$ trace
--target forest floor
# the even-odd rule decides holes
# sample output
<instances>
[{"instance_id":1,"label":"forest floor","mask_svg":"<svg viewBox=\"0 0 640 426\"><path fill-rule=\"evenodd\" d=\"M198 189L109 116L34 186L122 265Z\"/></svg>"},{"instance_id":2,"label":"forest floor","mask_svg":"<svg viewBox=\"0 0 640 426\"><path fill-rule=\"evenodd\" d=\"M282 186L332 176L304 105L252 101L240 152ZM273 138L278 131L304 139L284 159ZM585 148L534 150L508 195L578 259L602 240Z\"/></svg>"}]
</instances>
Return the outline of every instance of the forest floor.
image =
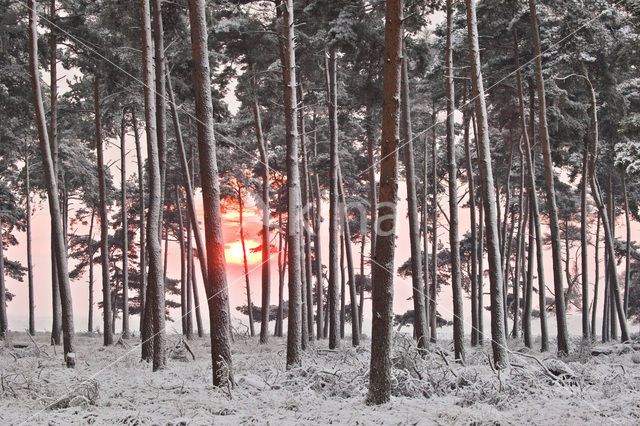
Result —
<instances>
[{"instance_id":1,"label":"forest floor","mask_svg":"<svg viewBox=\"0 0 640 426\"><path fill-rule=\"evenodd\" d=\"M638 424L640 420L640 344L594 346L597 351L610 353L592 357L593 346L574 343L572 355L560 361L552 354L526 350L520 343L512 342L511 368L496 373L489 362L490 347L467 348L466 365L455 364L449 342L432 346L424 356L418 354L412 341L403 334L394 337L392 402L381 406L366 406L370 341L365 339L361 347L354 350L345 339L341 350L329 351L325 340L306 350L302 367L288 371L285 367L285 339L271 338L269 345L257 345L257 338L236 337L233 349L235 388L212 388L208 338L190 340L188 344L195 356L195 362L177 335L168 335L170 350L167 369L153 374L148 364L139 361L139 339L103 348L101 336L79 335L77 339L77 367L72 370L64 368L59 348L48 346L48 336L40 332L35 339L37 346L23 333L11 333L6 343L0 345L0 424L279 424L505 424Z\"/></svg>"}]
</instances>

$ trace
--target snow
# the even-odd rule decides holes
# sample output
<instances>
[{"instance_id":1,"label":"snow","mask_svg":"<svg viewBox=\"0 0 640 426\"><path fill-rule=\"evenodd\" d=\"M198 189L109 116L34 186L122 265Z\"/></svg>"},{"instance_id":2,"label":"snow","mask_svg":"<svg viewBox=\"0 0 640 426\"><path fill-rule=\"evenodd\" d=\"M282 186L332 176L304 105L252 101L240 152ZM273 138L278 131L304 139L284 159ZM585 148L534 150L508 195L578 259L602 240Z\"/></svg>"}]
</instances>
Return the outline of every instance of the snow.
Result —
<instances>
[{"instance_id":1,"label":"snow","mask_svg":"<svg viewBox=\"0 0 640 426\"><path fill-rule=\"evenodd\" d=\"M48 346L48 334L37 334L37 348L24 333L12 333L0 350L0 424L203 424L276 423L280 425L297 424L418 424L489 423L512 424L637 424L640 417L640 345L612 344L609 352L602 344L590 345L574 342L572 354L560 361L554 355L524 348L519 342L510 342L510 369L494 372L489 362L490 345L480 348L467 347L466 364L454 362L451 341L444 341L420 355L409 337L396 333L394 340L391 402L381 406L366 405L370 342L366 338L360 348L352 348L346 339L338 350L328 350L326 341L316 342L307 350L301 367L287 371L285 367L285 339L271 338L268 345L258 345L256 337L236 336L233 351L235 387L212 388L208 338L187 341L196 356L195 362L177 335L169 335L168 369L153 373L149 364L139 361L139 339L134 339L109 347L102 347L102 336L78 335L76 346L77 367L72 370L65 368L59 348ZM596 346L601 355L590 355Z\"/></svg>"}]
</instances>

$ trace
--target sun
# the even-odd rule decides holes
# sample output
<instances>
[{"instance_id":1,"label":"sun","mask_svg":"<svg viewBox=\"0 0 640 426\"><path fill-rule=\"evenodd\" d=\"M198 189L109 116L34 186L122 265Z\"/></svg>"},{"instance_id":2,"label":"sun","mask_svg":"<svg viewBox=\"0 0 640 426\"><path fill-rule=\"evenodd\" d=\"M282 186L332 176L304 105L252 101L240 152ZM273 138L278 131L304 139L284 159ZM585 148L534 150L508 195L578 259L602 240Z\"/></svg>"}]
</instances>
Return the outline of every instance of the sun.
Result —
<instances>
[{"instance_id":1,"label":"sun","mask_svg":"<svg viewBox=\"0 0 640 426\"><path fill-rule=\"evenodd\" d=\"M241 241L234 241L226 244L225 253L227 263L242 265L243 263L243 250L242 246ZM259 252L253 253L250 249L260 244L248 239L246 241L247 261L249 265L260 262L261 258L261 253Z\"/></svg>"}]
</instances>

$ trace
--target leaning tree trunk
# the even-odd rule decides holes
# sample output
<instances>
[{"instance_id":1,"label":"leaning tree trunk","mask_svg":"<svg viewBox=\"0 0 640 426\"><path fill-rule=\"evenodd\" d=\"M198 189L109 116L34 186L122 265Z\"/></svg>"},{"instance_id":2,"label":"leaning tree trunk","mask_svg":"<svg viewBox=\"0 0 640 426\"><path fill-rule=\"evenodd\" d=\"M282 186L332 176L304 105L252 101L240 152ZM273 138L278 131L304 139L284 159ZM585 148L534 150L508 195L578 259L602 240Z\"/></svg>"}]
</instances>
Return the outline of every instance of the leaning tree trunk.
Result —
<instances>
[{"instance_id":1,"label":"leaning tree trunk","mask_svg":"<svg viewBox=\"0 0 640 426\"><path fill-rule=\"evenodd\" d=\"M351 312L352 344L355 348L360 342L360 331L359 314L354 271L354 264L351 243L351 234L349 226L346 204L346 200L340 164L338 162L338 176L341 214L343 227L344 249L346 257L348 274L348 281L350 300ZM344 286L342 292L345 293ZM341 297L344 301L345 296Z\"/></svg>"},{"instance_id":2,"label":"leaning tree trunk","mask_svg":"<svg viewBox=\"0 0 640 426\"><path fill-rule=\"evenodd\" d=\"M590 134L591 138L590 149L590 155L588 168L592 194L602 220L605 236L605 242L606 252L610 260L611 274L610 282L612 299L611 308L614 309L614 303L621 329L621 338L623 342L630 340L623 303L620 292L615 255L613 232L610 225L608 212L606 210L600 192L595 171L598 152L598 125L596 95L592 85L585 71L584 80L585 78L587 88L590 93L590 113L591 119Z\"/></svg>"},{"instance_id":3,"label":"leaning tree trunk","mask_svg":"<svg viewBox=\"0 0 640 426\"><path fill-rule=\"evenodd\" d=\"M382 404L390 401L391 393L391 349L393 310L393 291L396 211L397 201L398 160L397 155L400 133L399 119L400 115L399 101L401 88L403 0L386 0L384 61L383 70L383 94L379 205L378 210L379 222L377 231L376 248L372 288L372 331L368 402L374 404Z\"/></svg>"},{"instance_id":4,"label":"leaning tree trunk","mask_svg":"<svg viewBox=\"0 0 640 426\"><path fill-rule=\"evenodd\" d=\"M530 195L529 200L531 204L532 221L535 228L536 240L536 248L540 310L541 334L541 351L548 351L548 343L545 306L546 302L545 289L545 284L544 263L540 214L538 202L535 175L535 167L533 163L531 141L529 135L530 132L532 140L534 136L534 104L534 94L532 89L530 93L530 115L531 125L528 133L525 115L523 94L519 60L518 41L515 30L513 34L514 44L514 57L516 73L516 82L518 94L520 122L521 126L522 136L524 143L524 154L527 167L528 190Z\"/></svg>"},{"instance_id":5,"label":"leaning tree trunk","mask_svg":"<svg viewBox=\"0 0 640 426\"><path fill-rule=\"evenodd\" d=\"M207 245L207 268L208 274L205 286L209 308L211 344L212 374L214 386L226 386L233 383L230 343L230 321L226 269L220 201L212 102L210 84L209 54L205 4L205 0L189 0L189 13L191 28L192 55L194 68L194 84L199 156L203 198L205 229L205 238Z\"/></svg>"},{"instance_id":6,"label":"leaning tree trunk","mask_svg":"<svg viewBox=\"0 0 640 426\"><path fill-rule=\"evenodd\" d=\"M144 186L144 161L142 155L141 144L138 131L138 125L134 107L131 111L135 143L138 174L138 195L140 199L140 218L139 241L140 251L139 256L140 282L141 280L139 293L141 302L140 305L140 325L139 329L141 334L144 326L144 317L146 297L147 283L146 264L147 260L145 240L145 224L146 214Z\"/></svg>"},{"instance_id":7,"label":"leaning tree trunk","mask_svg":"<svg viewBox=\"0 0 640 426\"><path fill-rule=\"evenodd\" d=\"M121 127L121 186L122 229L123 227L122 248L123 257L122 264L122 271L123 275L122 282L123 287L122 316L122 338L127 340L130 336L129 317L129 306L128 289L129 285L128 272L128 217L127 202L126 171L126 155L125 132L126 127L125 116L125 109L123 111Z\"/></svg>"},{"instance_id":8,"label":"leaning tree trunk","mask_svg":"<svg viewBox=\"0 0 640 426\"><path fill-rule=\"evenodd\" d=\"M558 354L568 354L569 346L564 297L564 290L562 274L562 264L560 240L560 233L558 221L558 211L555 194L555 178L547 120L546 99L543 75L541 49L535 6L535 0L529 0L529 5L531 21L531 28L535 58L535 72L538 97L540 135L544 161L547 205L552 247L554 284L557 331L557 344Z\"/></svg>"},{"instance_id":9,"label":"leaning tree trunk","mask_svg":"<svg viewBox=\"0 0 640 426\"><path fill-rule=\"evenodd\" d=\"M142 358L148 360L153 359L153 371L164 368L166 343L165 328L165 300L160 236L161 228L161 211L162 207L160 161L158 146L158 139L156 105L154 96L156 89L156 83L153 71L153 43L151 35L151 24L149 0L141 0L141 11L142 45L146 132L147 136L147 149L149 173L149 204L148 223L146 231L146 243L149 259L149 266L144 326L143 331Z\"/></svg>"},{"instance_id":10,"label":"leaning tree trunk","mask_svg":"<svg viewBox=\"0 0 640 426\"><path fill-rule=\"evenodd\" d=\"M103 295L103 342L105 346L113 344L113 322L112 324L111 288L109 272L109 243L108 239L109 221L107 206L107 200L103 142L101 124L100 97L100 80L98 76L94 76L94 106L96 141L99 194L99 209L101 236L100 242L101 258L102 289Z\"/></svg>"},{"instance_id":11,"label":"leaning tree trunk","mask_svg":"<svg viewBox=\"0 0 640 426\"><path fill-rule=\"evenodd\" d=\"M58 191L58 186L47 129L44 109L39 78L39 70L37 46L37 6L35 0L28 0L29 20L29 63L32 93L44 172L53 230L53 242L62 313L63 345L66 363L67 367L75 367L73 313L71 292L69 282L67 254Z\"/></svg>"},{"instance_id":12,"label":"leaning tree trunk","mask_svg":"<svg viewBox=\"0 0 640 426\"><path fill-rule=\"evenodd\" d=\"M262 195L262 229L261 242L262 264L261 268L262 288L260 343L264 344L268 343L269 331L270 295L271 288L270 275L270 224L269 191L270 187L268 158L266 145L263 134L261 118L259 105L256 97L254 97L253 107L254 121L256 136L261 163Z\"/></svg>"},{"instance_id":13,"label":"leaning tree trunk","mask_svg":"<svg viewBox=\"0 0 640 426\"><path fill-rule=\"evenodd\" d=\"M507 367L508 361L503 312L503 296L502 292L503 280L501 265L496 206L496 197L493 179L487 114L482 77L476 15L476 5L475 0L466 0L467 12L467 22L470 58L472 74L472 83L476 114L478 121L478 161L481 178L485 216L490 281L492 345L495 365L501 368Z\"/></svg>"},{"instance_id":14,"label":"leaning tree trunk","mask_svg":"<svg viewBox=\"0 0 640 426\"><path fill-rule=\"evenodd\" d=\"M26 210L26 228L27 250L27 263L28 285L29 320L29 335L35 336L35 299L33 273L32 250L31 222L30 173L29 153L28 142L25 142L25 188Z\"/></svg>"},{"instance_id":15,"label":"leaning tree trunk","mask_svg":"<svg viewBox=\"0 0 640 426\"><path fill-rule=\"evenodd\" d=\"M255 335L253 313L253 306L251 298L251 292L249 274L244 229L244 217L243 219L244 210L241 187L239 185L237 189L239 208L239 227L240 237L243 254L243 259L244 275L246 288L248 312L250 336L252 337Z\"/></svg>"},{"instance_id":16,"label":"leaning tree trunk","mask_svg":"<svg viewBox=\"0 0 640 426\"><path fill-rule=\"evenodd\" d=\"M454 118L455 106L455 99L453 67L452 27L453 11L452 0L447 0L446 6L447 12L447 81L446 85L447 99L447 121L446 125L447 155L449 178L449 229L451 260L451 276L453 299L453 334L455 358L463 362L465 357L464 342L463 297L461 283L461 273L460 246L458 224L457 166L456 161L455 134L455 122Z\"/></svg>"},{"instance_id":17,"label":"leaning tree trunk","mask_svg":"<svg viewBox=\"0 0 640 426\"><path fill-rule=\"evenodd\" d=\"M330 155L329 178L330 185L329 230L329 276L328 291L329 313L329 348L333 349L338 346L339 306L338 302L339 292L338 284L339 274L338 258L339 254L339 228L338 195L338 132L337 109L337 84L336 55L335 47L330 47L328 60L325 60L327 80L330 138Z\"/></svg>"},{"instance_id":18,"label":"leaning tree trunk","mask_svg":"<svg viewBox=\"0 0 640 426\"><path fill-rule=\"evenodd\" d=\"M411 113L410 90L408 76L407 53L404 49L401 74L401 123L404 145L403 149L404 153L405 176L407 191L408 208L412 279L412 295L414 310L414 336L417 341L418 348L424 348L428 345L427 328L427 322L424 297L425 291L422 274L422 263L420 243L420 234L415 177L416 173L415 168Z\"/></svg>"}]
</instances>

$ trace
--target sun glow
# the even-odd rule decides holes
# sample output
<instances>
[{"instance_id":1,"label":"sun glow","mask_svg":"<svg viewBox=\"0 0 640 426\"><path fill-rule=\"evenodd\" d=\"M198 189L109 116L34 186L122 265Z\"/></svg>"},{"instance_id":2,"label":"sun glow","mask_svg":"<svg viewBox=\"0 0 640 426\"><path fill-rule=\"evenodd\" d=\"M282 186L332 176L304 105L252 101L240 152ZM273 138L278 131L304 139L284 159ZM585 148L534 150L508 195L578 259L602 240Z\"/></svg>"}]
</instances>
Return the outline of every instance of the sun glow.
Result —
<instances>
[{"instance_id":1,"label":"sun glow","mask_svg":"<svg viewBox=\"0 0 640 426\"><path fill-rule=\"evenodd\" d=\"M241 242L240 240L226 243L225 252L226 259L228 263L242 265L243 263L243 250ZM260 243L249 239L246 239L246 247L247 261L248 265L252 265L261 261L261 251L252 252L252 248L259 246Z\"/></svg>"}]
</instances>

